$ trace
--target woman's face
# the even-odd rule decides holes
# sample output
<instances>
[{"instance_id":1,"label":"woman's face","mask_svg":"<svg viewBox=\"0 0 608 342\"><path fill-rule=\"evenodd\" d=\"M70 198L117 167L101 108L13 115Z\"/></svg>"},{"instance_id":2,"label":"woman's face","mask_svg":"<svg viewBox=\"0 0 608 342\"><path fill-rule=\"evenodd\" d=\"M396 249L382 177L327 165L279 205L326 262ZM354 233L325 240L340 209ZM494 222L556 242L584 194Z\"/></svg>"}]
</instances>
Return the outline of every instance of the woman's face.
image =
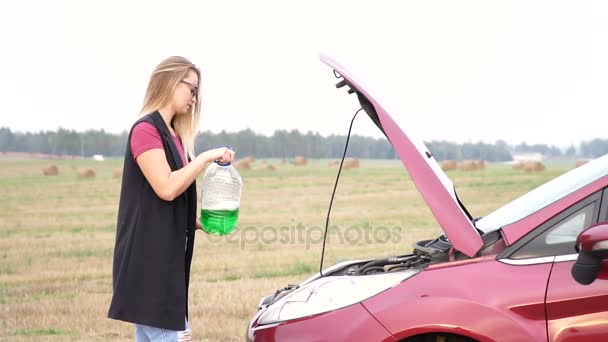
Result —
<instances>
[{"instance_id":1,"label":"woman's face","mask_svg":"<svg viewBox=\"0 0 608 342\"><path fill-rule=\"evenodd\" d=\"M177 86L173 95L173 103L174 109L177 114L182 114L189 113L191 108L195 105L198 91L198 87L199 81L197 75L194 71L190 70L187 75Z\"/></svg>"}]
</instances>

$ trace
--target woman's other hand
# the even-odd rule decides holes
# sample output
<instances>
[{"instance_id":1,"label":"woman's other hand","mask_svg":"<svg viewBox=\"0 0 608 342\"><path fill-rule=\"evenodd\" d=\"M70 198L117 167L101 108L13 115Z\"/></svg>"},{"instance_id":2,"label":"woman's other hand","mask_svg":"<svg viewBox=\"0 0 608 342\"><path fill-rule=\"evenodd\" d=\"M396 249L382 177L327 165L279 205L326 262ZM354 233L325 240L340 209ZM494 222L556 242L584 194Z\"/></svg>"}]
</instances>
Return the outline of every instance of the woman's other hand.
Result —
<instances>
[{"instance_id":1,"label":"woman's other hand","mask_svg":"<svg viewBox=\"0 0 608 342\"><path fill-rule=\"evenodd\" d=\"M201 219L197 218L196 225L196 230L199 230L203 232L208 235L211 235L211 233L210 233L204 229L203 228L200 222L200 220Z\"/></svg>"}]
</instances>

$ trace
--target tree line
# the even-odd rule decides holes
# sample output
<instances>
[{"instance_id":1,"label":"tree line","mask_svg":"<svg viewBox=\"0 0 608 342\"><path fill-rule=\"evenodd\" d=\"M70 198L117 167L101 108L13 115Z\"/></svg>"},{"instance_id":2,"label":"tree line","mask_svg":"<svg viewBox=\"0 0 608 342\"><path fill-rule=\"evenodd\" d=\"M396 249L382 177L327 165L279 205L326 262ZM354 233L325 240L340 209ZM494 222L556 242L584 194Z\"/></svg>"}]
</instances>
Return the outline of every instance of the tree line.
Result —
<instances>
[{"instance_id":1,"label":"tree line","mask_svg":"<svg viewBox=\"0 0 608 342\"><path fill-rule=\"evenodd\" d=\"M218 146L231 146L241 157L252 156L259 158L272 158L289 159L299 155L309 158L341 158L347 136L341 135L322 136L318 133L309 132L303 133L298 130L277 130L270 136L255 133L250 128L236 132L225 132L213 133L209 131L199 132L197 136L195 150L199 152ZM26 132L14 132L3 126L0 130L0 152L19 152L88 157L98 154L106 156L123 156L128 138L128 132L110 133L103 130L89 130L82 132L60 128L56 131ZM510 145L500 139L493 144L480 142L474 143L456 143L444 141L424 142L437 160L446 160L483 159L489 161L511 161L513 153L540 153L547 157L580 157L595 158L608 153L608 139L593 139L564 149L544 144L526 144ZM350 137L347 157L379 159L394 159L397 155L386 138L374 138L354 135Z\"/></svg>"}]
</instances>

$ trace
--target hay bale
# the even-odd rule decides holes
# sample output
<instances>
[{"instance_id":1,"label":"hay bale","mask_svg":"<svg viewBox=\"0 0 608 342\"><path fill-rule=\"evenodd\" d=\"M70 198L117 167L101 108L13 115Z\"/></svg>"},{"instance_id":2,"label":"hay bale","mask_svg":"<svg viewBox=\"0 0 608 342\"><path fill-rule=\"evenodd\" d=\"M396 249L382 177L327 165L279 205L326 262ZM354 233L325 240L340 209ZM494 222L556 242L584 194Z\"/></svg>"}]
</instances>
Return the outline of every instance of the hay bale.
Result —
<instances>
[{"instance_id":1,"label":"hay bale","mask_svg":"<svg viewBox=\"0 0 608 342\"><path fill-rule=\"evenodd\" d=\"M442 169L442 170L446 171L455 170L458 168L458 165L456 161L454 160L444 160L442 161L441 161L440 165Z\"/></svg>"},{"instance_id":2,"label":"hay bale","mask_svg":"<svg viewBox=\"0 0 608 342\"><path fill-rule=\"evenodd\" d=\"M276 169L276 167L271 164L266 164L259 168L259 169L263 171L275 171Z\"/></svg>"},{"instance_id":3,"label":"hay bale","mask_svg":"<svg viewBox=\"0 0 608 342\"><path fill-rule=\"evenodd\" d=\"M256 157L251 156L247 156L239 160L244 161L250 164L254 163L256 159L254 158Z\"/></svg>"},{"instance_id":4,"label":"hay bale","mask_svg":"<svg viewBox=\"0 0 608 342\"><path fill-rule=\"evenodd\" d=\"M249 160L239 160L231 164L238 170L251 170L251 162L247 161Z\"/></svg>"},{"instance_id":5,"label":"hay bale","mask_svg":"<svg viewBox=\"0 0 608 342\"><path fill-rule=\"evenodd\" d=\"M469 171L476 170L477 166L476 167L475 161L471 160L464 160L460 162L458 166L459 169L465 171Z\"/></svg>"},{"instance_id":6,"label":"hay bale","mask_svg":"<svg viewBox=\"0 0 608 342\"><path fill-rule=\"evenodd\" d=\"M485 169L485 161L483 160L474 160L474 164L477 170L481 170Z\"/></svg>"},{"instance_id":7,"label":"hay bale","mask_svg":"<svg viewBox=\"0 0 608 342\"><path fill-rule=\"evenodd\" d=\"M512 169L515 170L520 170L524 168L525 163L520 161L521 162L518 162L512 165Z\"/></svg>"},{"instance_id":8,"label":"hay bale","mask_svg":"<svg viewBox=\"0 0 608 342\"><path fill-rule=\"evenodd\" d=\"M114 168L113 174L114 178L120 178L122 177L123 169L121 168L116 168L115 170Z\"/></svg>"},{"instance_id":9,"label":"hay bale","mask_svg":"<svg viewBox=\"0 0 608 342\"><path fill-rule=\"evenodd\" d=\"M540 172L545 170L545 167L543 163L538 161L527 161L529 162L525 162L523 169L527 172Z\"/></svg>"},{"instance_id":10,"label":"hay bale","mask_svg":"<svg viewBox=\"0 0 608 342\"><path fill-rule=\"evenodd\" d=\"M576 159L576 163L575 166L578 167L583 165L589 162L589 160L587 159L578 159L577 161Z\"/></svg>"},{"instance_id":11,"label":"hay bale","mask_svg":"<svg viewBox=\"0 0 608 342\"><path fill-rule=\"evenodd\" d=\"M307 159L302 156L296 156L294 160L294 164L297 166L303 166L307 165L308 162Z\"/></svg>"},{"instance_id":12,"label":"hay bale","mask_svg":"<svg viewBox=\"0 0 608 342\"><path fill-rule=\"evenodd\" d=\"M359 168L360 164L360 162L358 159L354 158L348 158L347 160L346 158L343 164L343 169L346 169Z\"/></svg>"},{"instance_id":13,"label":"hay bale","mask_svg":"<svg viewBox=\"0 0 608 342\"><path fill-rule=\"evenodd\" d=\"M95 178L96 176L96 171L91 168L88 168L84 169L79 169L77 172L77 174L79 179L84 179Z\"/></svg>"},{"instance_id":14,"label":"hay bale","mask_svg":"<svg viewBox=\"0 0 608 342\"><path fill-rule=\"evenodd\" d=\"M57 166L55 165L51 165L49 166L48 166L42 170L44 176L55 176L59 174L59 171Z\"/></svg>"}]
</instances>

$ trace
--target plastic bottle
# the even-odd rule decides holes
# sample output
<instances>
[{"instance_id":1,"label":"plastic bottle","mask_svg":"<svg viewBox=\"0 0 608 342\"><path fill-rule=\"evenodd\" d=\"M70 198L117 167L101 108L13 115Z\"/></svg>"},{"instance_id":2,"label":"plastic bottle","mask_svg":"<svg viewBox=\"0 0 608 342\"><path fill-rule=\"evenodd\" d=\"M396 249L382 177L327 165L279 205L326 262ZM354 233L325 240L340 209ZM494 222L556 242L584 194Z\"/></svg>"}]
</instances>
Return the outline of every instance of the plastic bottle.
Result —
<instances>
[{"instance_id":1,"label":"plastic bottle","mask_svg":"<svg viewBox=\"0 0 608 342\"><path fill-rule=\"evenodd\" d=\"M242 178L234 167L229 163L223 164L216 162L208 167L203 177L203 186L200 222L205 231L211 234L224 235L230 234L234 229L238 220L242 187Z\"/></svg>"}]
</instances>

